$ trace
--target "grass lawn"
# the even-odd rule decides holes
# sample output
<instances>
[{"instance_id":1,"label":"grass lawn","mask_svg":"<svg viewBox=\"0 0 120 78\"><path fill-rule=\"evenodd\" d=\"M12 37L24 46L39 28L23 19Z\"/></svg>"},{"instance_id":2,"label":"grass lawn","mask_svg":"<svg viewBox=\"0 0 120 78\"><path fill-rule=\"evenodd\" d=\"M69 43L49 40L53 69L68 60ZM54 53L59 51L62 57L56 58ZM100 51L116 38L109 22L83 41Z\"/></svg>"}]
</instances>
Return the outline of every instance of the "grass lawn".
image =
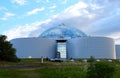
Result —
<instances>
[{"instance_id":1,"label":"grass lawn","mask_svg":"<svg viewBox=\"0 0 120 78\"><path fill-rule=\"evenodd\" d=\"M50 67L35 69L15 69L13 70L9 69L3 70L5 69L0 70L0 78L85 78L85 70L82 68L78 66L62 66L64 67L60 66L56 66L58 67Z\"/></svg>"},{"instance_id":2,"label":"grass lawn","mask_svg":"<svg viewBox=\"0 0 120 78\"><path fill-rule=\"evenodd\" d=\"M22 69L0 69L0 78L86 78L87 64L85 63L77 62L79 61L73 62L60 62L62 63L54 62L48 62L48 61L43 63L43 65L40 61L40 59L23 59L25 60L21 60L21 62L17 63L4 62L0 62L0 66L18 66L22 65L25 66L23 65L28 66L26 65L35 66L44 66L40 68L24 69L26 68ZM120 64L118 63L116 63L115 66L116 66L116 70L114 76L111 78L119 78L120 76Z\"/></svg>"}]
</instances>

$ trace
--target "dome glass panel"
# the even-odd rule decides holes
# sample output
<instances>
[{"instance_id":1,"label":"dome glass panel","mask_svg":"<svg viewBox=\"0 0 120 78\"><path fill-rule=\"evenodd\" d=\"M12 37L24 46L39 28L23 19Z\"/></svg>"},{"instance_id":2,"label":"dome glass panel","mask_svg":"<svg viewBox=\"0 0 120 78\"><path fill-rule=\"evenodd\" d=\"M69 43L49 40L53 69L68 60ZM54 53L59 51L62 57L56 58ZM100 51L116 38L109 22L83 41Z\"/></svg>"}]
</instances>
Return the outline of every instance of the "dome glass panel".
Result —
<instances>
[{"instance_id":1,"label":"dome glass panel","mask_svg":"<svg viewBox=\"0 0 120 78\"><path fill-rule=\"evenodd\" d=\"M81 37L85 37L88 36L81 31L73 27L62 25L63 26L59 26L53 27L45 31L38 37L43 38L57 39L62 39L60 38L64 39L68 39Z\"/></svg>"}]
</instances>

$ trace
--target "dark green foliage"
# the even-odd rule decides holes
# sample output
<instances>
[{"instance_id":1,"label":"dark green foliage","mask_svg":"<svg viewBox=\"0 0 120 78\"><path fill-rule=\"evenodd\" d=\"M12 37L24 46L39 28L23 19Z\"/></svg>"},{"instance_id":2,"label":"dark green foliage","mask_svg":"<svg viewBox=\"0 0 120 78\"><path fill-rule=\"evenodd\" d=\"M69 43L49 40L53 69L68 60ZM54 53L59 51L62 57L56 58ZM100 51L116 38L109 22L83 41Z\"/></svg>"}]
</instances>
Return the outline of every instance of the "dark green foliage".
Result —
<instances>
[{"instance_id":1,"label":"dark green foliage","mask_svg":"<svg viewBox=\"0 0 120 78\"><path fill-rule=\"evenodd\" d=\"M97 61L96 60L93 56L89 56L91 57L86 61L92 63L93 62Z\"/></svg>"},{"instance_id":2,"label":"dark green foliage","mask_svg":"<svg viewBox=\"0 0 120 78\"><path fill-rule=\"evenodd\" d=\"M89 68L88 66L87 77L88 78L111 78L113 75L115 71L115 68L113 64L108 62L97 62L93 64L90 64Z\"/></svg>"},{"instance_id":3,"label":"dark green foliage","mask_svg":"<svg viewBox=\"0 0 120 78\"><path fill-rule=\"evenodd\" d=\"M7 39L8 38L4 35L0 35L0 60L3 61L11 61L15 62L19 61L19 60L15 54L16 53L16 49L13 48L11 43L5 39Z\"/></svg>"}]
</instances>

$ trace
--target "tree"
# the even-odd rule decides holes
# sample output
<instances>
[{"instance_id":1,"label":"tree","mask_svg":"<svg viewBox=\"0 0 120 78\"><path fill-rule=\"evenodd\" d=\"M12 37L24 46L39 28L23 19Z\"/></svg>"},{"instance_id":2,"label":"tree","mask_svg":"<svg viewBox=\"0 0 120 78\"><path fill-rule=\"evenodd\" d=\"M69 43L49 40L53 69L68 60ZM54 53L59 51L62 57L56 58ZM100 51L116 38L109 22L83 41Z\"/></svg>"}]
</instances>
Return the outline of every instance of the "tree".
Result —
<instances>
[{"instance_id":1,"label":"tree","mask_svg":"<svg viewBox=\"0 0 120 78\"><path fill-rule=\"evenodd\" d=\"M19 61L19 60L16 55L16 49L12 47L12 44L8 41L6 40L7 38L8 37L4 35L0 35L0 60L3 61L8 61L15 62Z\"/></svg>"}]
</instances>

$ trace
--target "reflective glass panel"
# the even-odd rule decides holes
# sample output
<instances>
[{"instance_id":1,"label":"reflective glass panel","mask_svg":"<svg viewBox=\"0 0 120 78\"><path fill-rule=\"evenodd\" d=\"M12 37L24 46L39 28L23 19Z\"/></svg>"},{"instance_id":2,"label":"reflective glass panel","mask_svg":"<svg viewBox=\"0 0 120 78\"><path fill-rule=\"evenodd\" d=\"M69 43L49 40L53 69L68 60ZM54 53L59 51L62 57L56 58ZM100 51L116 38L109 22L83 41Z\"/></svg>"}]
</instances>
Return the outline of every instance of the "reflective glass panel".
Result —
<instances>
[{"instance_id":1,"label":"reflective glass panel","mask_svg":"<svg viewBox=\"0 0 120 78\"><path fill-rule=\"evenodd\" d=\"M60 58L66 58L66 42L58 42L57 45L57 52L60 52Z\"/></svg>"}]
</instances>

